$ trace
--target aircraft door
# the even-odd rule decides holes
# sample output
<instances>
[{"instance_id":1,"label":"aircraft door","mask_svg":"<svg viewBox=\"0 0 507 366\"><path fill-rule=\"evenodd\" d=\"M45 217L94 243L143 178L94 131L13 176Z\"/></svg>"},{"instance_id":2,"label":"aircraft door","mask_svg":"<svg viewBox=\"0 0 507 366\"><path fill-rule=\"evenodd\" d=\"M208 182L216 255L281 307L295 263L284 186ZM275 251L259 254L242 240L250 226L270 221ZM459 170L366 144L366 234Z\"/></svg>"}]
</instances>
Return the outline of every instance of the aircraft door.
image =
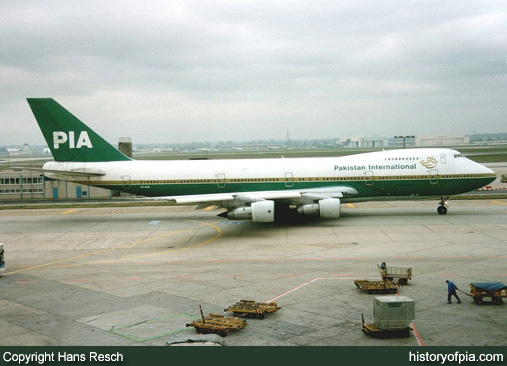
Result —
<instances>
[{"instance_id":1,"label":"aircraft door","mask_svg":"<svg viewBox=\"0 0 507 366\"><path fill-rule=\"evenodd\" d=\"M125 175L121 177L121 178L123 182L123 188L126 189L130 189L131 187L131 180L129 175Z\"/></svg>"},{"instance_id":2,"label":"aircraft door","mask_svg":"<svg viewBox=\"0 0 507 366\"><path fill-rule=\"evenodd\" d=\"M293 187L294 183L293 174L292 172L286 172L285 175L285 187L289 188Z\"/></svg>"},{"instance_id":3,"label":"aircraft door","mask_svg":"<svg viewBox=\"0 0 507 366\"><path fill-rule=\"evenodd\" d=\"M436 170L431 170L429 171L430 177L430 184L437 184L438 182L438 171Z\"/></svg>"},{"instance_id":4,"label":"aircraft door","mask_svg":"<svg viewBox=\"0 0 507 366\"><path fill-rule=\"evenodd\" d=\"M374 182L373 177L373 171L367 171L363 173L366 175L366 179L365 184L369 186L373 185Z\"/></svg>"},{"instance_id":5,"label":"aircraft door","mask_svg":"<svg viewBox=\"0 0 507 366\"><path fill-rule=\"evenodd\" d=\"M440 159L441 163L445 164L446 162L446 155L447 154L444 153L440 154Z\"/></svg>"},{"instance_id":6,"label":"aircraft door","mask_svg":"<svg viewBox=\"0 0 507 366\"><path fill-rule=\"evenodd\" d=\"M216 175L217 181L217 187L220 188L225 188L226 185L225 180L225 174L218 174Z\"/></svg>"}]
</instances>

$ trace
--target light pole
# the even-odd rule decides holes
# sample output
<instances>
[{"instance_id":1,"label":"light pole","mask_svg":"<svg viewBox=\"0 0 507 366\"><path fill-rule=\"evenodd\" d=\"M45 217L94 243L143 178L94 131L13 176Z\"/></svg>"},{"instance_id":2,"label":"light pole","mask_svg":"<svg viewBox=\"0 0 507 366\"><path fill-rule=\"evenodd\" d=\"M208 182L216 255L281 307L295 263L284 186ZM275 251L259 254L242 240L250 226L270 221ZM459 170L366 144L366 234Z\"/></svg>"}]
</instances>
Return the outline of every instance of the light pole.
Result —
<instances>
[{"instance_id":1,"label":"light pole","mask_svg":"<svg viewBox=\"0 0 507 366\"><path fill-rule=\"evenodd\" d=\"M409 136L394 136L394 138L403 138L403 149L407 148L406 147L406 138L415 138L415 136L411 135L407 135Z\"/></svg>"}]
</instances>

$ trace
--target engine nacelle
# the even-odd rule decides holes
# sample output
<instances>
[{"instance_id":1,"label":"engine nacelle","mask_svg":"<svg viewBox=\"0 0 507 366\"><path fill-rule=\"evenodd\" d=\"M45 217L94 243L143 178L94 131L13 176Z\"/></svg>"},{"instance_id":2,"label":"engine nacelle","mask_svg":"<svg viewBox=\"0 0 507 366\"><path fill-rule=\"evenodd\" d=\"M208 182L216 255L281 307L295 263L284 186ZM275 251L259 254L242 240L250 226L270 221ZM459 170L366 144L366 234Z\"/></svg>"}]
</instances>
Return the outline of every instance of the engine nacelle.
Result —
<instances>
[{"instance_id":1,"label":"engine nacelle","mask_svg":"<svg viewBox=\"0 0 507 366\"><path fill-rule=\"evenodd\" d=\"M317 203L313 203L315 204L306 204L298 206L297 209L298 214L305 215L318 215L320 212L319 204Z\"/></svg>"},{"instance_id":2,"label":"engine nacelle","mask_svg":"<svg viewBox=\"0 0 507 366\"><path fill-rule=\"evenodd\" d=\"M266 200L262 201L258 201L251 204L252 214L252 220L255 222L273 222L275 219L275 202L270 200Z\"/></svg>"},{"instance_id":3,"label":"engine nacelle","mask_svg":"<svg viewBox=\"0 0 507 366\"><path fill-rule=\"evenodd\" d=\"M341 213L341 203L340 199L334 198L330 198L328 199L324 199L319 201L320 213L320 217L323 218L339 218Z\"/></svg>"},{"instance_id":4,"label":"engine nacelle","mask_svg":"<svg viewBox=\"0 0 507 366\"><path fill-rule=\"evenodd\" d=\"M304 215L320 215L321 218L339 218L341 213L341 204L340 199L334 198L329 198L321 200L317 203L301 205L297 207L297 213Z\"/></svg>"},{"instance_id":5,"label":"engine nacelle","mask_svg":"<svg viewBox=\"0 0 507 366\"><path fill-rule=\"evenodd\" d=\"M275 210L275 202L268 200L252 202L249 207L247 206L230 209L227 212L227 218L231 220L251 220L255 222L273 222L275 218L274 216Z\"/></svg>"},{"instance_id":6,"label":"engine nacelle","mask_svg":"<svg viewBox=\"0 0 507 366\"><path fill-rule=\"evenodd\" d=\"M226 217L230 220L251 220L252 218L252 207L248 207L244 206L246 207L241 207L230 209L227 211L227 215Z\"/></svg>"}]
</instances>

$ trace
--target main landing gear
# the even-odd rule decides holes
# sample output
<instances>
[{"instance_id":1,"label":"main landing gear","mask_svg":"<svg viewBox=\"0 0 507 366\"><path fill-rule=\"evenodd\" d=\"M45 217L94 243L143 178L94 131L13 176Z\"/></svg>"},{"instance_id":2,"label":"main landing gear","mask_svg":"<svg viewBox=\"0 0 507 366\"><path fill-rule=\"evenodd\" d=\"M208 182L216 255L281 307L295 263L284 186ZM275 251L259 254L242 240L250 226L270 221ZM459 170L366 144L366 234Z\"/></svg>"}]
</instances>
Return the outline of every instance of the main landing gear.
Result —
<instances>
[{"instance_id":1,"label":"main landing gear","mask_svg":"<svg viewBox=\"0 0 507 366\"><path fill-rule=\"evenodd\" d=\"M450 197L442 196L438 206L437 211L440 215L445 215L447 212L447 202L449 198Z\"/></svg>"}]
</instances>

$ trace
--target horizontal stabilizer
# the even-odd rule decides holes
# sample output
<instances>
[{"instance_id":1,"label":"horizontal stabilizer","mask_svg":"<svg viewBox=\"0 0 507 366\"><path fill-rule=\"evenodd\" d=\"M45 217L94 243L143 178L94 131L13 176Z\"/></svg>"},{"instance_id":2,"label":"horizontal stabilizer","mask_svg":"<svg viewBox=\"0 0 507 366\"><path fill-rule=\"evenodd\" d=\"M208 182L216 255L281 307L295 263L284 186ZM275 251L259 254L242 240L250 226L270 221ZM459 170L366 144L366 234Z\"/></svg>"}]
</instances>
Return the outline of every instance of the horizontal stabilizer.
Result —
<instances>
[{"instance_id":1,"label":"horizontal stabilizer","mask_svg":"<svg viewBox=\"0 0 507 366\"><path fill-rule=\"evenodd\" d=\"M14 167L13 170L19 171L24 170L38 172L43 173L48 175L53 174L58 175L73 176L81 178L84 177L93 177L102 176L106 175L106 172L98 170L85 169L65 170L57 170L38 168Z\"/></svg>"}]
</instances>

